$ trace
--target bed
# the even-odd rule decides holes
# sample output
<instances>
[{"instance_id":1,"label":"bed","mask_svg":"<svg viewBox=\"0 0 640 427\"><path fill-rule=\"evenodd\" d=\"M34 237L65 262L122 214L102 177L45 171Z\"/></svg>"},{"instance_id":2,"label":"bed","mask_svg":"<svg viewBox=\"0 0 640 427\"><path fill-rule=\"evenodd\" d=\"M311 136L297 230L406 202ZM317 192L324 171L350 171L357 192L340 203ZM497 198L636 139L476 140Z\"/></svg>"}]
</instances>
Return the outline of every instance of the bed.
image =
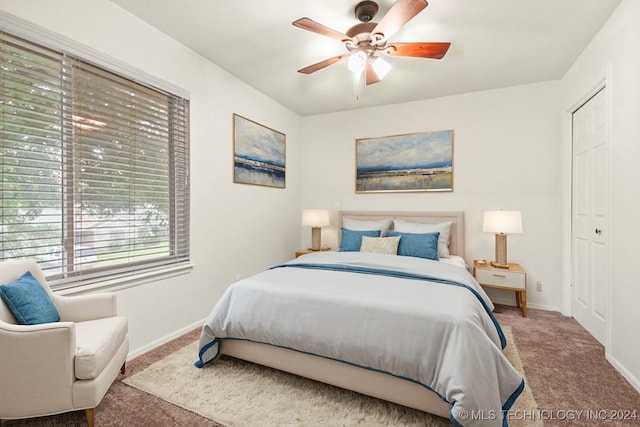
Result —
<instances>
[{"instance_id":1,"label":"bed","mask_svg":"<svg viewBox=\"0 0 640 427\"><path fill-rule=\"evenodd\" d=\"M281 370L448 418L456 426L506 426L501 413L509 409L524 387L524 380L501 353L507 342L492 312L494 306L464 266L464 212L378 212L340 211L339 215L341 251L315 252L289 261L231 285L214 307L201 332L197 366L201 367L223 354Z\"/></svg>"}]
</instances>

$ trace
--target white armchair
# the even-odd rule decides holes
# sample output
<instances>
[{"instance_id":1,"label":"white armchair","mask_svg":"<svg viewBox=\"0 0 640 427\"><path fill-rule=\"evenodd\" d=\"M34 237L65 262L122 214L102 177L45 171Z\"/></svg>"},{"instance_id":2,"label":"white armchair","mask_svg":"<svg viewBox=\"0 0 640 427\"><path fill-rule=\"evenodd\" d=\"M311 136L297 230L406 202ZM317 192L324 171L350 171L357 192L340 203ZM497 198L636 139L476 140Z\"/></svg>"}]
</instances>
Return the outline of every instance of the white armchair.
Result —
<instances>
[{"instance_id":1,"label":"white armchair","mask_svg":"<svg viewBox=\"0 0 640 427\"><path fill-rule=\"evenodd\" d=\"M81 296L61 296L52 292L37 264L31 259L0 262L0 284L10 284L29 270L47 292L61 317L59 322L30 325L20 325L1 297L0 300L0 420L38 417L77 410L85 410L88 426L93 427L96 408L119 373L124 371L129 346L127 318L116 315L116 298L114 294L106 293Z\"/></svg>"}]
</instances>

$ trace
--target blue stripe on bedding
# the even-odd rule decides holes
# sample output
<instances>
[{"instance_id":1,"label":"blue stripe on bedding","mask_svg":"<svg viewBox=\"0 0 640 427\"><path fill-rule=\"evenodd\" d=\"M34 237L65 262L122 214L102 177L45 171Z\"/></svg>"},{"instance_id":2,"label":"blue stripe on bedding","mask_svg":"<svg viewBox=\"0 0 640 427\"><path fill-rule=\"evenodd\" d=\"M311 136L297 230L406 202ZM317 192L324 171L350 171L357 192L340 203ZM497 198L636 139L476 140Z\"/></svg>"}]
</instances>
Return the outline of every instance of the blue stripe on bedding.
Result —
<instances>
[{"instance_id":1,"label":"blue stripe on bedding","mask_svg":"<svg viewBox=\"0 0 640 427\"><path fill-rule=\"evenodd\" d=\"M199 350L198 359L195 363L194 361L194 366L198 368L202 368L204 366L203 357L204 353L214 345L219 343L219 339L215 338L214 340L204 346ZM218 358L220 354L220 348L219 345L217 351L215 355L211 360L212 361Z\"/></svg>"},{"instance_id":2,"label":"blue stripe on bedding","mask_svg":"<svg viewBox=\"0 0 640 427\"><path fill-rule=\"evenodd\" d=\"M461 283L431 276L393 270L372 268L338 264L327 264L298 263L294 264L281 264L270 268L272 269L290 267L321 270L342 271L357 273L377 275L408 279L429 281L449 285L462 287L472 292L480 302L491 319L499 335L502 349L506 347L506 338L497 320L484 300L477 291L468 285Z\"/></svg>"}]
</instances>

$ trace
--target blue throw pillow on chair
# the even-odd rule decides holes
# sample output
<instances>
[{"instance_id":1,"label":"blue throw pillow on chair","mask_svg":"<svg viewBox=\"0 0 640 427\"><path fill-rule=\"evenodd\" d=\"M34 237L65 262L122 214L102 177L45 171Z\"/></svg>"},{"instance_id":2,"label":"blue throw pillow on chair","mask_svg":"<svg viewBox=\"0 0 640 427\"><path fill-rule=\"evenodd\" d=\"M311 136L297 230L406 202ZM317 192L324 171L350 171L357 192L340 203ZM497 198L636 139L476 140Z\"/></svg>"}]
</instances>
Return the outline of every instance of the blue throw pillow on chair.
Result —
<instances>
[{"instance_id":1,"label":"blue throw pillow on chair","mask_svg":"<svg viewBox=\"0 0 640 427\"><path fill-rule=\"evenodd\" d=\"M22 325L32 325L46 323L56 322L60 320L59 314L57 310L46 291L33 275L28 271L15 281L10 284L0 285L0 295L18 322Z\"/></svg>"}]
</instances>

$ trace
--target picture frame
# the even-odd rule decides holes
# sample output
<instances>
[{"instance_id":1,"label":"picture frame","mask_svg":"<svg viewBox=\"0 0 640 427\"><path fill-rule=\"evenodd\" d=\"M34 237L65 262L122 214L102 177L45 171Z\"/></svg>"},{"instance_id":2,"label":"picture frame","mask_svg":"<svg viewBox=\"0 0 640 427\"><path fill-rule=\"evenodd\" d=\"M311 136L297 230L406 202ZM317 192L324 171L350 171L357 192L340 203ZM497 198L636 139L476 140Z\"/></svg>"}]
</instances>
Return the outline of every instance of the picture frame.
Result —
<instances>
[{"instance_id":1,"label":"picture frame","mask_svg":"<svg viewBox=\"0 0 640 427\"><path fill-rule=\"evenodd\" d=\"M355 146L355 167L356 171L355 188L355 193L408 192L440 192L453 191L453 152L454 134L453 130L438 131L397 135L373 138L356 139Z\"/></svg>"},{"instance_id":2,"label":"picture frame","mask_svg":"<svg viewBox=\"0 0 640 427\"><path fill-rule=\"evenodd\" d=\"M286 135L240 115L233 113L233 147L234 163L233 182L236 183L281 188L285 188L286 184Z\"/></svg>"}]
</instances>

